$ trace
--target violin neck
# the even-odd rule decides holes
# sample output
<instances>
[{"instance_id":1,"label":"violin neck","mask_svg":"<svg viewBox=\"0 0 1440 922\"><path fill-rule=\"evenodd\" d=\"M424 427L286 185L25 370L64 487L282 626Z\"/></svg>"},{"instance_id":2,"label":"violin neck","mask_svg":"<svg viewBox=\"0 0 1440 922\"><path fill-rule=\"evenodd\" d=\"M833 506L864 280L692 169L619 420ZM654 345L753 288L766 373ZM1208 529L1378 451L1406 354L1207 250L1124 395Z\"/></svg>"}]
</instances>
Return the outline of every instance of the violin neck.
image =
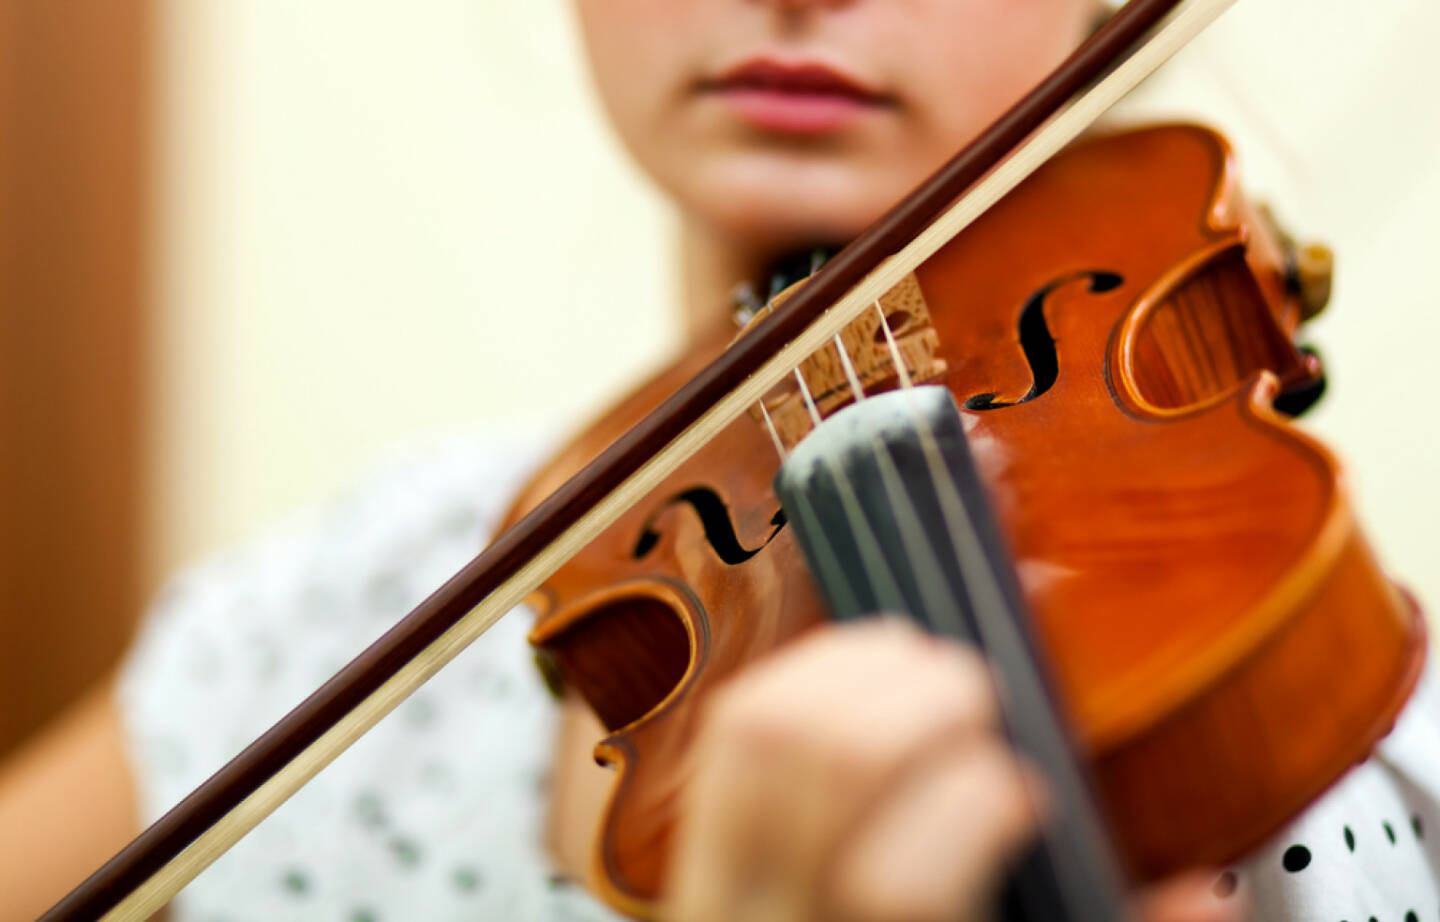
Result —
<instances>
[{"instance_id":1,"label":"violin neck","mask_svg":"<svg viewBox=\"0 0 1440 922\"><path fill-rule=\"evenodd\" d=\"M1001 908L1006 922L1115 922L1129 917L1113 854L1033 640L1012 564L974 466L955 401L944 387L915 387L867 398L832 415L800 443L775 478L775 489L814 576L836 619L851 619L883 612L909 616L928 631L982 648L999 677L1006 728L1014 746L1045 772L1052 800L1044 836L1008 881Z\"/></svg>"}]
</instances>

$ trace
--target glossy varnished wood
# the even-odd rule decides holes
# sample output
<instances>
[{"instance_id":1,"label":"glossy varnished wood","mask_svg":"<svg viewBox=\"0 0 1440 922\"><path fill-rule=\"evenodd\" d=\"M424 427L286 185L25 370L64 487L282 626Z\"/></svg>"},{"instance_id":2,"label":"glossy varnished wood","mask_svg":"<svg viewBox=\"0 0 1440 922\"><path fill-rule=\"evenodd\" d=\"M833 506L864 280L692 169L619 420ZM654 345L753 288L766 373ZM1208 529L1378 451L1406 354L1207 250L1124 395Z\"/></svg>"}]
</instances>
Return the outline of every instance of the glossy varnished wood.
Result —
<instances>
[{"instance_id":1,"label":"glossy varnished wood","mask_svg":"<svg viewBox=\"0 0 1440 922\"><path fill-rule=\"evenodd\" d=\"M1269 407L1278 387L1303 385L1314 371L1290 340L1300 310L1285 286L1283 256L1268 227L1239 196L1228 145L1207 129L1174 126L1086 141L1049 164L917 270L952 393L995 408L965 412L966 430L1017 564L1018 575L1126 861L1142 877L1234 857L1285 821L1367 753L1392 720L1415 680L1423 648L1418 617L1387 583L1357 529L1331 456ZM762 426L742 417L546 583L533 641L557 652L561 674L603 714L634 714L645 702L593 676L607 664L623 672L643 612L681 624L689 643L664 647L687 661L644 672L681 677L673 689L646 683L649 709L599 744L596 756L621 770L595 854L607 894L618 907L643 915L662 885L675 801L688 773L687 753L706 694L751 660L826 617L786 528L776 533L770 480L779 462ZM723 331L656 378L574 442L516 503L523 511L622 432L722 346ZM754 556L727 564L717 553L695 508L667 499L695 487L710 490L724 504L738 544ZM1022 308L1048 289L1042 306L1059 372L1042 390L1018 330ZM660 538L637 557L637 540L649 520ZM592 617L614 620L614 633L589 623Z\"/></svg>"}]
</instances>

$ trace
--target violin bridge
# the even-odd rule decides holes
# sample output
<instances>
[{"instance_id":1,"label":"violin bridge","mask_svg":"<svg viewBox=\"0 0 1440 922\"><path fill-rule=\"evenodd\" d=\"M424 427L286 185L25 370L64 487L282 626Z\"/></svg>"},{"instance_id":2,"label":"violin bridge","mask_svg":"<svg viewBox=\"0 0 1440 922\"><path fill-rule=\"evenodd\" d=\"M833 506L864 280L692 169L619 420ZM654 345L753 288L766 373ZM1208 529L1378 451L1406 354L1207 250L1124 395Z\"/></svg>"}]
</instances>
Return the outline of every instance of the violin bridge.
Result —
<instances>
[{"instance_id":1,"label":"violin bridge","mask_svg":"<svg viewBox=\"0 0 1440 922\"><path fill-rule=\"evenodd\" d=\"M942 377L947 364L936 355L940 341L916 276L909 274L879 299L881 311L865 311L838 334L839 342L810 355L797 369L822 418L857 400L849 375L853 372L863 392L872 394L894 389L900 385L892 353L880 324L882 312L906 371L916 384ZM788 452L814 428L814 422L800 390L800 381L793 375L784 377L749 413L757 423L764 423L766 414L776 439ZM763 309L757 313L741 336L802 286L802 281L780 293ZM836 349L843 348L850 361L849 371Z\"/></svg>"}]
</instances>

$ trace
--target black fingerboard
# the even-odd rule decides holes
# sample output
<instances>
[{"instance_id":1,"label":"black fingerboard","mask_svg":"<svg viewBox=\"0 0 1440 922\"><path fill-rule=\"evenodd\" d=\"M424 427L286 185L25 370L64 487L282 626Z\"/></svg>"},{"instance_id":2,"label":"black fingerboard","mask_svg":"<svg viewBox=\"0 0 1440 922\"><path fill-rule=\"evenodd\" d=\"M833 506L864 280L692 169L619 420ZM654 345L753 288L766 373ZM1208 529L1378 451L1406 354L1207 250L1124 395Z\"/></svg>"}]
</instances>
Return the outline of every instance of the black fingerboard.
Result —
<instances>
[{"instance_id":1,"label":"black fingerboard","mask_svg":"<svg viewBox=\"0 0 1440 922\"><path fill-rule=\"evenodd\" d=\"M1013 566L971 456L956 403L944 387L919 387L885 393L848 406L819 425L787 458L775 480L775 491L835 619L846 620L887 612L907 616L929 631L982 648L998 675L1007 732L1013 744L1046 773L1052 800L1045 834L1018 863L1003 890L1000 911L1006 922L1116 922L1129 916L1112 851L1032 636Z\"/></svg>"}]
</instances>

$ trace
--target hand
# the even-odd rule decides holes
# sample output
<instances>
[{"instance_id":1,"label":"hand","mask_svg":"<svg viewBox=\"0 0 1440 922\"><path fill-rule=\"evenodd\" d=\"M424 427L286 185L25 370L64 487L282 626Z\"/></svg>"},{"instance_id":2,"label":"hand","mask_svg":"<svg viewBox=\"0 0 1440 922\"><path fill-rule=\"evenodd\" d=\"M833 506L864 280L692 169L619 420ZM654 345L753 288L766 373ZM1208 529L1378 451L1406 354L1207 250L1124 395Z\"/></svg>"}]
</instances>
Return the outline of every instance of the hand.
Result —
<instances>
[{"instance_id":1,"label":"hand","mask_svg":"<svg viewBox=\"0 0 1440 922\"><path fill-rule=\"evenodd\" d=\"M678 922L950 922L988 917L1001 873L1036 832L1046 795L1035 771L1016 758L998 733L996 704L988 669L975 651L925 635L897 618L822 629L746 670L711 699L697 745L695 774L686 789L664 918ZM1234 916L1198 878L1154 890L1141 904L1147 922L1225 922Z\"/></svg>"}]
</instances>

